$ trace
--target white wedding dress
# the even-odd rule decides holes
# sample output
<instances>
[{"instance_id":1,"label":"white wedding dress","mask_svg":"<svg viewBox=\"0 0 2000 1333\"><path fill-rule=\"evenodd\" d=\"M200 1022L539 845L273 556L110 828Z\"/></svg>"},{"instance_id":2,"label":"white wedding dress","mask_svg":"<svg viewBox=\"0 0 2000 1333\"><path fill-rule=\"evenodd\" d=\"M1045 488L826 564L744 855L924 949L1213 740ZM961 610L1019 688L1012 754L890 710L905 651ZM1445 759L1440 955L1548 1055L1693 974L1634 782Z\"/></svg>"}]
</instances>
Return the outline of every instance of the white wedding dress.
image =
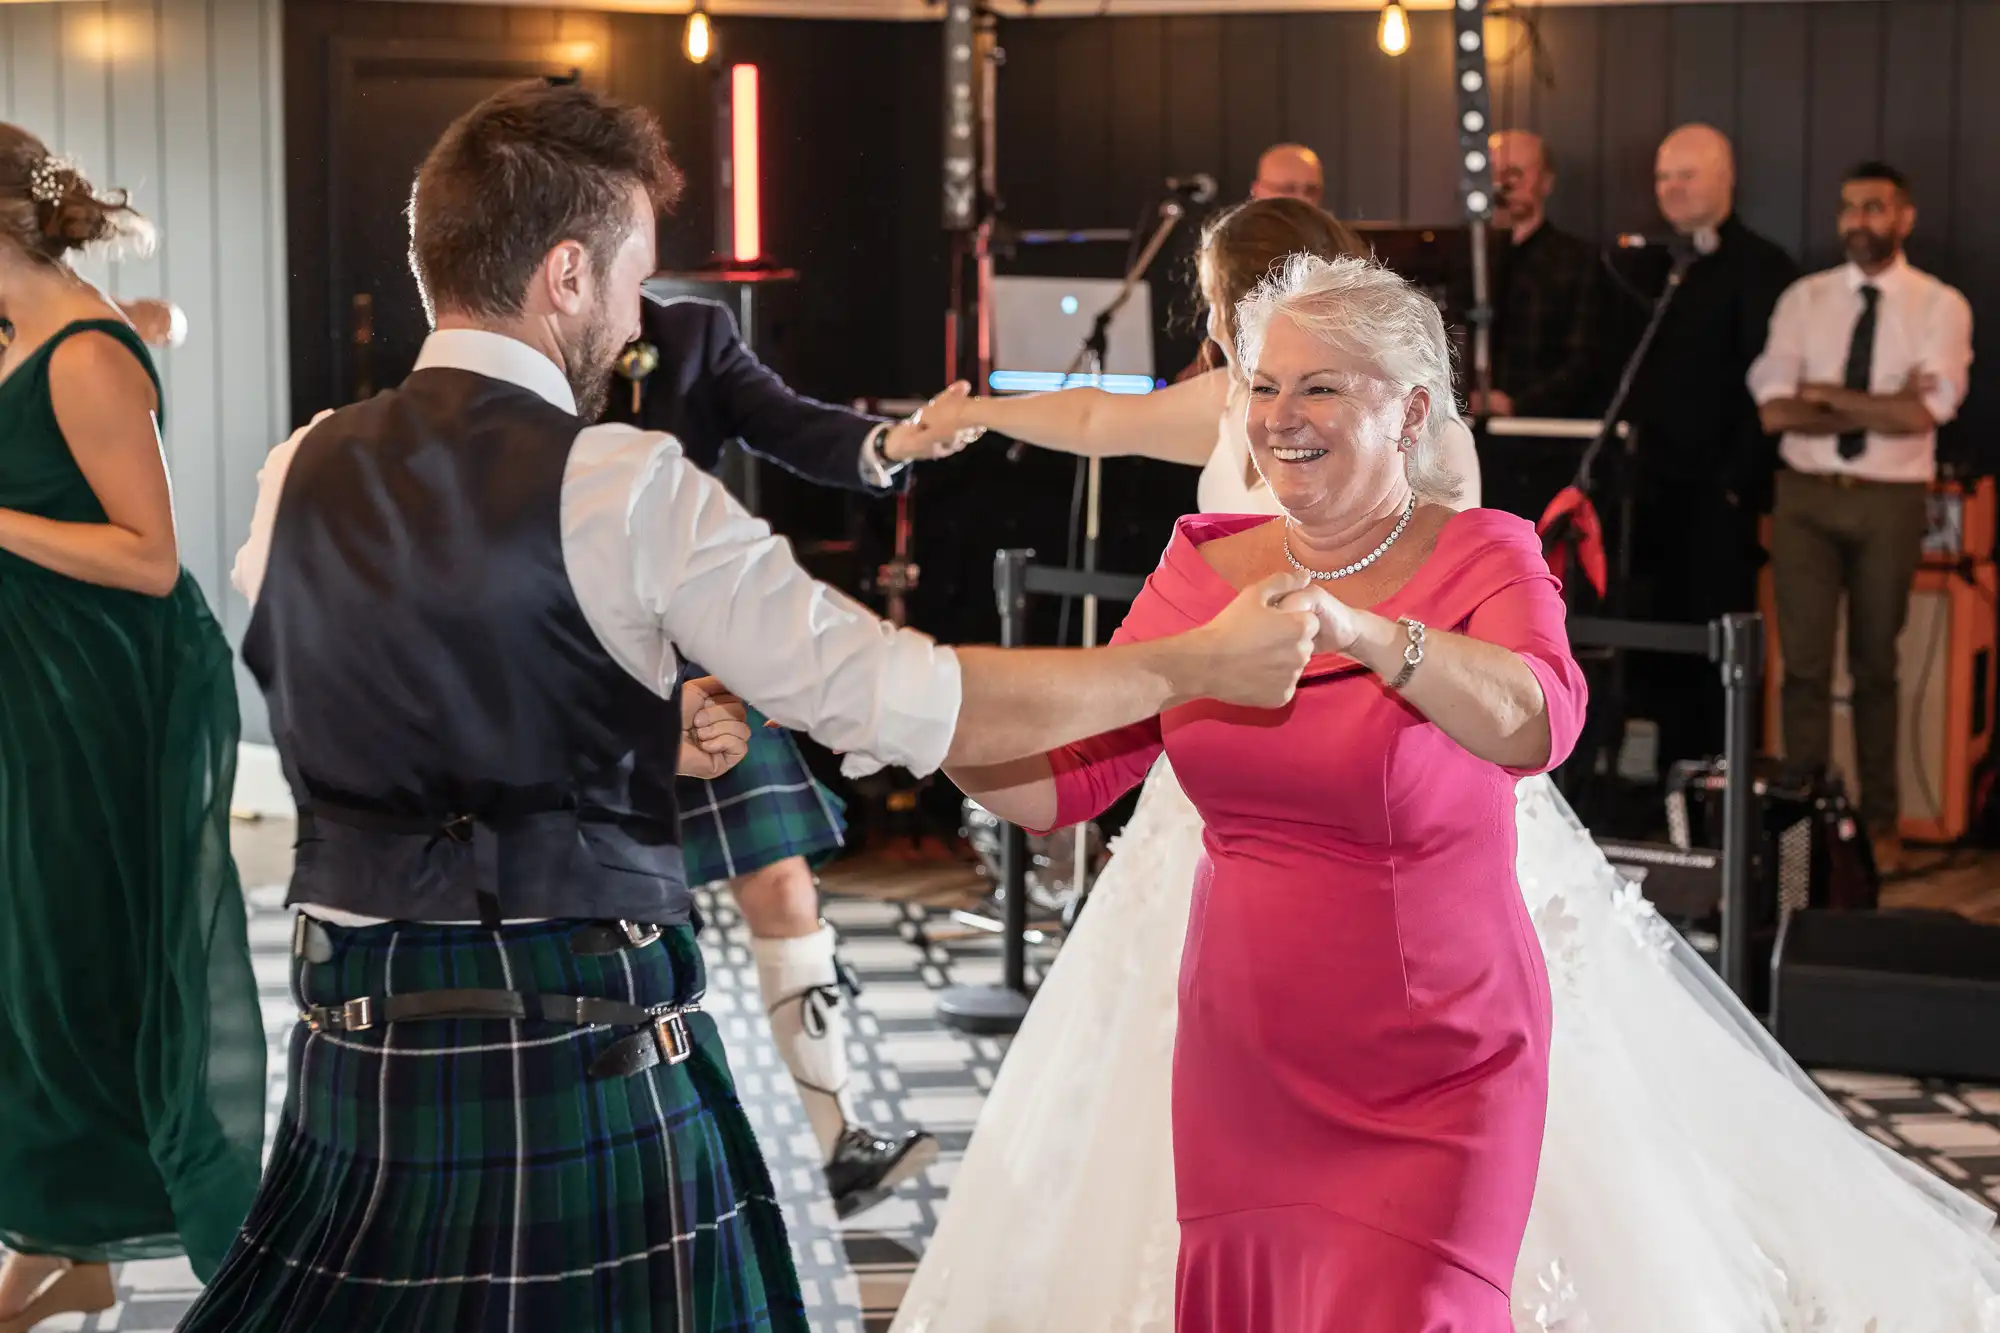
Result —
<instances>
[{"instance_id":1,"label":"white wedding dress","mask_svg":"<svg viewBox=\"0 0 2000 1333\"><path fill-rule=\"evenodd\" d=\"M1555 1013L1545 1150L1512 1294L1517 1333L2000 1333L2000 1258L1988 1209L1854 1128L1646 901L1610 867L1545 776L1518 787L1519 877L1548 962ZM1041 989L986 1102L939 1226L893 1326L893 1333L1172 1333L1176 1242L1169 1082L1178 971L1202 824L1163 758L1148 776L1137 810ZM1267 488L1246 485L1247 441L1228 425L1200 480L1204 512L1276 512Z\"/></svg>"}]
</instances>

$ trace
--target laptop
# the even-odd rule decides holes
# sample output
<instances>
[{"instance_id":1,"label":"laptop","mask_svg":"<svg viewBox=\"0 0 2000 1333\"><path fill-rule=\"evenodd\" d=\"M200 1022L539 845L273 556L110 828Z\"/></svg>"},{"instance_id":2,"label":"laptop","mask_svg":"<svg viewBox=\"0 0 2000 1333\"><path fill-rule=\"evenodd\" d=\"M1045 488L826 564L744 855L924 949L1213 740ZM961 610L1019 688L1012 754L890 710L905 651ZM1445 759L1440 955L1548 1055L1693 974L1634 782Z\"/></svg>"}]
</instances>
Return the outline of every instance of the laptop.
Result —
<instances>
[{"instance_id":1,"label":"laptop","mask_svg":"<svg viewBox=\"0 0 2000 1333\"><path fill-rule=\"evenodd\" d=\"M1008 275L993 280L994 369L988 389L994 392L1036 392L1092 382L1087 364L1066 382L1064 376L1093 328L1097 313L1115 299L1123 283L1116 279ZM1154 389L1153 328L1149 286L1142 280L1134 288L1108 326L1102 387L1112 392L1145 393Z\"/></svg>"}]
</instances>

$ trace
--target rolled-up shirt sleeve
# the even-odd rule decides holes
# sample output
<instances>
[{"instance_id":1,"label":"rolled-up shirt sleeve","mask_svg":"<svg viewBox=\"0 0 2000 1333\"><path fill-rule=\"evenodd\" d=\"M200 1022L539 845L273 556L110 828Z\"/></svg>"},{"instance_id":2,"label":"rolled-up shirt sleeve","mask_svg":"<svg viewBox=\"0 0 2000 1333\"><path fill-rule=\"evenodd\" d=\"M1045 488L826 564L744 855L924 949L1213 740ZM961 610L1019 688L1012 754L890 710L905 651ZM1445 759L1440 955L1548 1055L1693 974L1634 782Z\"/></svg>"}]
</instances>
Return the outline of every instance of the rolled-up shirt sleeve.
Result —
<instances>
[{"instance_id":1,"label":"rolled-up shirt sleeve","mask_svg":"<svg viewBox=\"0 0 2000 1333\"><path fill-rule=\"evenodd\" d=\"M1931 377L1920 397L1935 424L1942 425L1955 419L1968 390L1970 368L1973 361L1972 331L1973 315L1967 299L1955 290L1945 289L1938 296L1934 317L1928 324L1926 346L1919 367Z\"/></svg>"},{"instance_id":2,"label":"rolled-up shirt sleeve","mask_svg":"<svg viewBox=\"0 0 2000 1333\"><path fill-rule=\"evenodd\" d=\"M1809 318L1810 289L1805 279L1791 284L1780 297L1770 318L1767 337L1762 351L1753 362L1746 376L1747 386L1755 402L1760 406L1780 398L1796 396L1805 370L1804 340Z\"/></svg>"},{"instance_id":3,"label":"rolled-up shirt sleeve","mask_svg":"<svg viewBox=\"0 0 2000 1333\"><path fill-rule=\"evenodd\" d=\"M672 438L621 426L596 426L579 436L565 475L562 512L565 559L586 618L608 651L636 676L660 690L670 689L682 653L783 726L805 731L845 757L844 770L856 777L893 763L922 776L941 767L956 727L962 693L958 661L951 650L914 631L893 627L845 595L811 578L799 565L788 543L742 507L719 482L688 463Z\"/></svg>"},{"instance_id":4,"label":"rolled-up shirt sleeve","mask_svg":"<svg viewBox=\"0 0 2000 1333\"><path fill-rule=\"evenodd\" d=\"M268 562L279 503L292 460L302 440L311 428L331 412L321 412L314 419L272 450L257 475L258 489L248 535L233 560L230 584L254 606L258 599Z\"/></svg>"}]
</instances>

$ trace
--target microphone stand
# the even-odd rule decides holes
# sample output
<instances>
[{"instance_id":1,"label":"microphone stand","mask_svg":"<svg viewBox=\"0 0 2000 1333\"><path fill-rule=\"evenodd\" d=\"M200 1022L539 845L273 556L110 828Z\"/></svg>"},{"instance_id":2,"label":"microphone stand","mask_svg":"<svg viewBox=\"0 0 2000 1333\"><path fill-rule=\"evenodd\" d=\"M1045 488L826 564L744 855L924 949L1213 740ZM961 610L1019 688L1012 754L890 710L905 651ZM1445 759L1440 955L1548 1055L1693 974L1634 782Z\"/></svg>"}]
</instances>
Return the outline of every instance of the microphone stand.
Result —
<instances>
[{"instance_id":1,"label":"microphone stand","mask_svg":"<svg viewBox=\"0 0 2000 1333\"><path fill-rule=\"evenodd\" d=\"M1654 301L1648 321L1639 340L1624 366L1613 397L1603 417L1598 434L1584 451L1574 485L1588 496L1594 466L1599 453L1617 429L1619 416L1628 400L1638 372L1643 365L1665 315L1692 262L1692 257L1676 253L1662 292Z\"/></svg>"},{"instance_id":2,"label":"microphone stand","mask_svg":"<svg viewBox=\"0 0 2000 1333\"><path fill-rule=\"evenodd\" d=\"M1607 609L1612 618L1625 617L1629 608L1636 457L1635 432L1619 420L1661 325L1689 267L1698 256L1676 249L1664 288L1654 300L1647 324L1621 371L1619 381L1596 434L1582 455L1573 485L1588 500L1599 455L1614 434L1620 435L1624 443L1625 464L1620 482L1617 543ZM1604 711L1606 728L1611 732L1612 765L1615 770L1616 745L1622 740L1625 713L1626 655L1622 649L1611 649L1610 707ZM1575 526L1571 518L1560 519L1544 548L1569 540ZM1606 732L1599 732L1599 746L1604 745Z\"/></svg>"},{"instance_id":3,"label":"microphone stand","mask_svg":"<svg viewBox=\"0 0 2000 1333\"><path fill-rule=\"evenodd\" d=\"M1093 379L1101 383L1108 346L1108 325L1129 299L1136 286L1186 212L1178 198L1169 198L1161 203L1156 227L1124 276L1121 287L1110 302L1095 315L1092 328L1064 374L1065 382L1088 364ZM1102 459L1093 455L1087 461L1087 493L1082 568L1085 572L1095 572L1100 523ZM1092 594L1083 598L1083 647L1095 647L1097 600Z\"/></svg>"},{"instance_id":4,"label":"microphone stand","mask_svg":"<svg viewBox=\"0 0 2000 1333\"><path fill-rule=\"evenodd\" d=\"M1091 328L1064 375L1065 383L1087 364L1094 381L1101 385L1107 353L1109 324L1126 302L1187 210L1178 197L1170 197L1160 204L1157 222L1147 242L1125 273L1120 289L1109 303L1096 314ZM1101 519L1102 457L1093 456L1079 462L1087 467L1085 527L1080 564L1085 573L1096 571ZM1076 827L1071 880L1075 897L1080 900L1086 887L1089 820ZM1082 647L1096 646L1098 598L1093 594L1084 595L1082 605Z\"/></svg>"}]
</instances>

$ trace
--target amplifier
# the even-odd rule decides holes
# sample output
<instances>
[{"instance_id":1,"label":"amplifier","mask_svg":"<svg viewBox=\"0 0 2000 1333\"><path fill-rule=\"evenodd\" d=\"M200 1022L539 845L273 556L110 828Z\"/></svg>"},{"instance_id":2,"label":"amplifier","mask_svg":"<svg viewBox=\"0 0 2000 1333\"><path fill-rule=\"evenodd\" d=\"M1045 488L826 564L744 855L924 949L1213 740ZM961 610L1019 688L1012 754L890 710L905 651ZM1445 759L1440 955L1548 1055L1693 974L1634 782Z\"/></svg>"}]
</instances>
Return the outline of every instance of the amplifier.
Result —
<instances>
[{"instance_id":1,"label":"amplifier","mask_svg":"<svg viewBox=\"0 0 2000 1333\"><path fill-rule=\"evenodd\" d=\"M1774 927L1789 913L1808 907L1871 908L1877 905L1879 882L1868 843L1838 781L1826 773L1806 771L1771 758L1759 758L1752 767L1753 833L1757 837L1750 850L1751 899L1757 928ZM1721 760L1679 762L1670 770L1666 805L1672 845L1684 849L1721 847L1727 774Z\"/></svg>"},{"instance_id":2,"label":"amplifier","mask_svg":"<svg viewBox=\"0 0 2000 1333\"><path fill-rule=\"evenodd\" d=\"M1597 838L1594 842L1619 874L1632 882L1707 964L1720 971L1721 853L1703 848L1685 848L1667 844ZM1776 929L1764 928L1752 931L1752 957L1769 957L1776 941ZM1769 970L1760 966L1751 973L1753 1007L1761 1008L1767 1001L1764 987Z\"/></svg>"},{"instance_id":3,"label":"amplifier","mask_svg":"<svg viewBox=\"0 0 2000 1333\"><path fill-rule=\"evenodd\" d=\"M1780 1044L1802 1065L1985 1082L2000 1081L2000 929L1947 913L1908 911L1847 912L1808 910L1792 914L1782 931L1773 968L1773 1032Z\"/></svg>"},{"instance_id":4,"label":"amplifier","mask_svg":"<svg viewBox=\"0 0 2000 1333\"><path fill-rule=\"evenodd\" d=\"M1932 563L1928 545L1926 562L1914 576L1906 622L1898 642L1901 725L1899 731L1900 833L1915 842L1954 842L1966 834L1972 815L1974 773L1992 746L1996 633L1995 610L2000 584L1990 560ZM1782 660L1768 566L1760 578L1760 607L1766 623L1765 746L1770 753L1783 754L1781 705ZM1832 767L1851 778L1855 771L1844 615L1837 642ZM1959 508L1960 518L1973 528L1987 523L1986 544L1991 545L1990 512L1980 519L1977 504L1969 497ZM1981 483L1990 502L1991 482ZM1934 525L1932 538L1946 539Z\"/></svg>"},{"instance_id":5,"label":"amplifier","mask_svg":"<svg viewBox=\"0 0 2000 1333\"><path fill-rule=\"evenodd\" d=\"M1760 760L1753 771L1753 843L1749 851L1749 925L1753 965L1747 1002L1754 1012L1765 1013L1770 1003L1770 966L1783 920L1809 907L1874 907L1878 885L1867 849L1840 790L1823 775L1799 772L1771 760ZM1707 962L1719 967L1722 897L1721 831L1724 781L1720 762L1677 763L1669 777L1668 818L1671 844L1597 839L1600 850L1620 873L1637 883L1641 891Z\"/></svg>"},{"instance_id":6,"label":"amplifier","mask_svg":"<svg viewBox=\"0 0 2000 1333\"><path fill-rule=\"evenodd\" d=\"M1644 896L1666 917L1677 922L1707 919L1718 911L1721 897L1721 853L1703 848L1685 848L1664 844L1598 838L1595 844L1621 875L1637 884Z\"/></svg>"},{"instance_id":7,"label":"amplifier","mask_svg":"<svg viewBox=\"0 0 2000 1333\"><path fill-rule=\"evenodd\" d=\"M1993 558L1995 535L1995 481L1990 476L1971 481L1939 481L1932 484L1927 505L1927 528L1922 547L1924 562L1950 565L1965 560L1983 561Z\"/></svg>"}]
</instances>

